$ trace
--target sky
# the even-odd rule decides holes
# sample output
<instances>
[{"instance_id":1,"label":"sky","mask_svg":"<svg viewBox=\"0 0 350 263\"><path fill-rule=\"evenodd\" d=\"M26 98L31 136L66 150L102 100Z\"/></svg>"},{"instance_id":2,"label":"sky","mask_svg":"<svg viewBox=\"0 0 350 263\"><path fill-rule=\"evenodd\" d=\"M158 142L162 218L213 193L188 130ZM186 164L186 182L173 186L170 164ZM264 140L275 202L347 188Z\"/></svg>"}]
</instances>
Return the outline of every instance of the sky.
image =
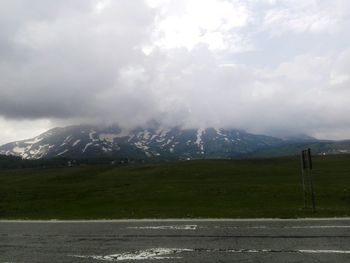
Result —
<instances>
[{"instance_id":1,"label":"sky","mask_svg":"<svg viewBox=\"0 0 350 263\"><path fill-rule=\"evenodd\" d=\"M165 126L234 128L243 129L249 132L279 136L306 134L322 139L350 139L350 0L59 0L0 0L0 144L16 140L29 138L54 127L81 123L103 125L117 124L128 129L144 125L154 120Z\"/></svg>"}]
</instances>

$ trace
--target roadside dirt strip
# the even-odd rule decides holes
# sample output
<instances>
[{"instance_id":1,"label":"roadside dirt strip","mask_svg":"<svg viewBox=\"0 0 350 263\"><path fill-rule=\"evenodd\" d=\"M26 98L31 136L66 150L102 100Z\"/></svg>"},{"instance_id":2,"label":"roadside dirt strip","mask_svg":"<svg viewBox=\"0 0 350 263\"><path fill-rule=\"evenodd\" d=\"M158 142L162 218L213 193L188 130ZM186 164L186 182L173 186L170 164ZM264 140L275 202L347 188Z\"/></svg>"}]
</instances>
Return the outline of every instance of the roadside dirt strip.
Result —
<instances>
[{"instance_id":1,"label":"roadside dirt strip","mask_svg":"<svg viewBox=\"0 0 350 263\"><path fill-rule=\"evenodd\" d=\"M8 221L4 220L0 221L0 263L11 262L15 263L24 262L155 262L284 262L350 262L350 218L334 218L332 219L305 219L289 220L263 219L222 220L224 219L178 220L174 219L160 220L106 220L84 221Z\"/></svg>"}]
</instances>

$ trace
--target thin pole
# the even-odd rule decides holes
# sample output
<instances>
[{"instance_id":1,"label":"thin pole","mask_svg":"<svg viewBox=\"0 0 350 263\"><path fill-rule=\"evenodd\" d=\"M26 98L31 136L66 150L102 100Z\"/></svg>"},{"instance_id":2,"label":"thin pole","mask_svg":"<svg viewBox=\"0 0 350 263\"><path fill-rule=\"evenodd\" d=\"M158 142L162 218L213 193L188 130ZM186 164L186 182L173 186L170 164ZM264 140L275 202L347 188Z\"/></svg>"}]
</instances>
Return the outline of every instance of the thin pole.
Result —
<instances>
[{"instance_id":1,"label":"thin pole","mask_svg":"<svg viewBox=\"0 0 350 263\"><path fill-rule=\"evenodd\" d=\"M307 194L305 184L304 166L304 164L303 151L301 154L301 175L303 191L304 201L304 209L308 208L307 207Z\"/></svg>"},{"instance_id":2,"label":"thin pole","mask_svg":"<svg viewBox=\"0 0 350 263\"><path fill-rule=\"evenodd\" d=\"M312 206L312 211L315 212L316 208L315 200L315 196L313 184L312 169L312 164L311 149L309 148L307 149L308 159L308 168L309 184L311 196Z\"/></svg>"},{"instance_id":3,"label":"thin pole","mask_svg":"<svg viewBox=\"0 0 350 263\"><path fill-rule=\"evenodd\" d=\"M316 210L315 195L313 185L313 179L311 170L309 170L310 184L311 197L312 201L312 211L315 212Z\"/></svg>"}]
</instances>

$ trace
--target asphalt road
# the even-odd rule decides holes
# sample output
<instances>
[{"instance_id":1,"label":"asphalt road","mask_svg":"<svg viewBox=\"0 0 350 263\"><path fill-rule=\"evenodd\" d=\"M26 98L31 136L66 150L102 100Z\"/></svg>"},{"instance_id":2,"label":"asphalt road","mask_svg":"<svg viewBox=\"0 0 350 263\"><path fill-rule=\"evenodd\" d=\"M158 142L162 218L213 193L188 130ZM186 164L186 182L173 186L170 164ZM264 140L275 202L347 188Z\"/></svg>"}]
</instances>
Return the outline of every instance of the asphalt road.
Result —
<instances>
[{"instance_id":1,"label":"asphalt road","mask_svg":"<svg viewBox=\"0 0 350 263\"><path fill-rule=\"evenodd\" d=\"M0 263L37 262L139 262L268 262L350 262L350 219L341 219L333 220L326 219L322 220L184 220L84 221L0 221Z\"/></svg>"}]
</instances>

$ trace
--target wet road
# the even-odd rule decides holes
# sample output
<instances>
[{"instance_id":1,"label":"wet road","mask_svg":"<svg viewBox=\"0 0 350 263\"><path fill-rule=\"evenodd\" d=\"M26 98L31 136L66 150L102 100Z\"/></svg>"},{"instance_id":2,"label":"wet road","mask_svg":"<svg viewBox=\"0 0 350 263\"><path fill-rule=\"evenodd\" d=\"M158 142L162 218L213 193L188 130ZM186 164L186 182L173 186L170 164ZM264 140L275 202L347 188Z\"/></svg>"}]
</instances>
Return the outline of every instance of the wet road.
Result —
<instances>
[{"instance_id":1,"label":"wet road","mask_svg":"<svg viewBox=\"0 0 350 263\"><path fill-rule=\"evenodd\" d=\"M177 220L91 221L0 221L0 263L9 262L17 263L22 262L156 262L267 262L350 262L350 219L325 220Z\"/></svg>"}]
</instances>

